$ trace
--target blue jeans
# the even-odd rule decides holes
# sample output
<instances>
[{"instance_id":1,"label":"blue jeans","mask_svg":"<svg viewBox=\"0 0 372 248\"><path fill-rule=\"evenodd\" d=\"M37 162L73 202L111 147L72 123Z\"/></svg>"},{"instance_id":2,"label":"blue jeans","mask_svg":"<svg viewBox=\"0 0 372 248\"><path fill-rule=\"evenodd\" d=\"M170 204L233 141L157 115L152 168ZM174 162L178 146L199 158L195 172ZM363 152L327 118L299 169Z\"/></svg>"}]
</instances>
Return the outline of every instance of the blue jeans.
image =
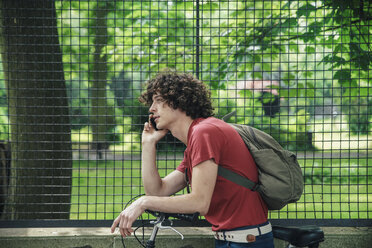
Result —
<instances>
[{"instance_id":1,"label":"blue jeans","mask_svg":"<svg viewBox=\"0 0 372 248\"><path fill-rule=\"evenodd\" d=\"M218 248L241 248L246 247L265 248L274 248L274 242L273 233L271 232L266 234L262 235L256 237L256 241L255 242L245 243L239 243L227 241L219 240L215 240L215 247ZM249 226L251 227L245 227L234 229L235 230L242 230L251 228L255 227Z\"/></svg>"}]
</instances>

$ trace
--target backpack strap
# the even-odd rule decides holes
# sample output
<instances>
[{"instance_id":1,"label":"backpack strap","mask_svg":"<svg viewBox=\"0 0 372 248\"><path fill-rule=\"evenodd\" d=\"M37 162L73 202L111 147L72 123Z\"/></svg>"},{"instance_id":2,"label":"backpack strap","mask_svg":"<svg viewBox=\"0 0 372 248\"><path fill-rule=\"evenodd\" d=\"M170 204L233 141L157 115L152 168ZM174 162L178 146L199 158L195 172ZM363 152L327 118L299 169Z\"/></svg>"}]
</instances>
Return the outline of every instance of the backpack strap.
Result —
<instances>
[{"instance_id":1,"label":"backpack strap","mask_svg":"<svg viewBox=\"0 0 372 248\"><path fill-rule=\"evenodd\" d=\"M239 185L249 189L253 191L257 191L259 187L259 184L252 181L247 178L236 173L230 170L225 168L220 165L218 165L218 175L226 179Z\"/></svg>"}]
</instances>

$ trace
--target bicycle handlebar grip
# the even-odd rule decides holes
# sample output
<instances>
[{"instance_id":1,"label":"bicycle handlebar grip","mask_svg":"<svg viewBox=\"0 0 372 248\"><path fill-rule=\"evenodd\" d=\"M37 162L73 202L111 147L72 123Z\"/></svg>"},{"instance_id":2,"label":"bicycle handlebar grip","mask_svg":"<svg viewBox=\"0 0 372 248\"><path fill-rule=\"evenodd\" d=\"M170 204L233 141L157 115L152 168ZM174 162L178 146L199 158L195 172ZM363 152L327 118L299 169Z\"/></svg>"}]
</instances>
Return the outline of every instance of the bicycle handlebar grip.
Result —
<instances>
[{"instance_id":1,"label":"bicycle handlebar grip","mask_svg":"<svg viewBox=\"0 0 372 248\"><path fill-rule=\"evenodd\" d=\"M190 222L196 222L196 220L198 220L199 213L197 211L196 213L190 214L168 214L168 216L174 217L178 219L183 220Z\"/></svg>"},{"instance_id":2,"label":"bicycle handlebar grip","mask_svg":"<svg viewBox=\"0 0 372 248\"><path fill-rule=\"evenodd\" d=\"M156 217L160 217L161 213L161 212L154 211L150 210L146 210L144 211Z\"/></svg>"},{"instance_id":3,"label":"bicycle handlebar grip","mask_svg":"<svg viewBox=\"0 0 372 248\"><path fill-rule=\"evenodd\" d=\"M168 218L169 217L173 217L178 219L183 220L190 222L196 222L197 218L198 219L199 214L200 213L196 212L192 214L188 214L174 213L164 213L155 211L147 210L145 211L156 217L161 217L159 216L163 215Z\"/></svg>"}]
</instances>

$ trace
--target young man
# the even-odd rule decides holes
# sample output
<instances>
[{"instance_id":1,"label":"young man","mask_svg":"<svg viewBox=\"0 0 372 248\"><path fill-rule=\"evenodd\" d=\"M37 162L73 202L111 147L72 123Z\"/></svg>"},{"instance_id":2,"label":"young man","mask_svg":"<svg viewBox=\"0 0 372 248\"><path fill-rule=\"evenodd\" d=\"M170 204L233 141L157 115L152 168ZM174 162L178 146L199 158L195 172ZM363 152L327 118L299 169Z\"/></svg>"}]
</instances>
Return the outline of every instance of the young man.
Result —
<instances>
[{"instance_id":1,"label":"young man","mask_svg":"<svg viewBox=\"0 0 372 248\"><path fill-rule=\"evenodd\" d=\"M240 135L229 125L221 120L212 117L213 109L210 98L210 93L202 82L190 75L171 72L166 72L160 74L148 82L146 91L140 96L140 101L149 104L150 118L154 118L158 132L150 121L145 123L142 135L142 174L144 187L146 195L138 199L127 208L115 219L111 228L112 233L118 225L122 237L131 235L133 222L147 209L157 211L173 213L193 213L198 212L206 218L212 225L212 230L216 232L216 247L273 247L273 237L270 224L267 220L267 207L258 193L244 188L217 175L218 165L231 169L257 183L258 175L256 166ZM187 146L183 160L176 170L172 172L164 178L160 178L156 165L156 143L169 132ZM186 187L185 172L190 180L192 192L184 195L170 196Z\"/></svg>"}]
</instances>

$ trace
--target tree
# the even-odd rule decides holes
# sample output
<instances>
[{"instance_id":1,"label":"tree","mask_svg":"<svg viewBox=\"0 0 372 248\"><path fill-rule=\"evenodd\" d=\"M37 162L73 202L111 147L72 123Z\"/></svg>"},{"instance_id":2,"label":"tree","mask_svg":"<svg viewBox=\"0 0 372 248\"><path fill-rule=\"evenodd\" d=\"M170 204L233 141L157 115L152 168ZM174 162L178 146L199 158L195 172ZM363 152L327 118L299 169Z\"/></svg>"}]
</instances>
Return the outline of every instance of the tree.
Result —
<instances>
[{"instance_id":1,"label":"tree","mask_svg":"<svg viewBox=\"0 0 372 248\"><path fill-rule=\"evenodd\" d=\"M1 52L8 96L8 101L11 131L11 146L12 154L10 183L7 201L4 213L4 218L15 219L65 219L69 217L72 168L71 134L66 91L62 61L62 55L59 44L54 1L43 0L37 1L4 1L0 1L1 25Z\"/></svg>"},{"instance_id":2,"label":"tree","mask_svg":"<svg viewBox=\"0 0 372 248\"><path fill-rule=\"evenodd\" d=\"M284 68L288 72L280 79L288 86L295 87L280 90L281 96L294 99L301 96L306 96L307 101L320 96L315 96L315 89L324 89L331 88L336 105L340 105L343 113L347 115L350 129L354 133L367 134L371 128L372 108L371 91L369 79L372 66L372 53L370 41L372 33L369 27L372 20L372 3L368 0L342 0L338 1L328 0L320 1L259 1L242 3L231 15L239 17L230 27L239 27L235 30L224 32L220 40L237 37L235 45L232 40L228 40L238 48L232 53L233 61L225 57L220 58L219 74L215 75L214 82L227 81L232 71L243 72L247 70L253 71L254 66L259 65L263 70L252 77L262 77L262 72L280 70L272 65L280 58L281 66L285 65L286 55L291 59L295 59L298 63L290 68ZM251 10L257 12L254 19L245 20ZM303 53L306 59L304 63L300 63L298 57ZM334 80L314 80L318 78L325 78L325 74ZM318 64L306 62L310 60L319 60ZM272 9L281 11L271 11L266 13L262 9L267 10ZM247 61L248 63L234 64L240 61ZM247 30L246 26L254 28Z\"/></svg>"},{"instance_id":3,"label":"tree","mask_svg":"<svg viewBox=\"0 0 372 248\"><path fill-rule=\"evenodd\" d=\"M95 21L92 25L92 31L94 38L94 49L92 68L90 74L91 82L90 86L91 98L91 113L90 122L92 130L93 140L92 147L98 150L108 148L109 144L107 138L114 127L114 109L107 104L107 68L106 53L103 52L107 44L107 24L106 20L109 9L109 3L105 1L103 2L97 2L94 11Z\"/></svg>"}]
</instances>

